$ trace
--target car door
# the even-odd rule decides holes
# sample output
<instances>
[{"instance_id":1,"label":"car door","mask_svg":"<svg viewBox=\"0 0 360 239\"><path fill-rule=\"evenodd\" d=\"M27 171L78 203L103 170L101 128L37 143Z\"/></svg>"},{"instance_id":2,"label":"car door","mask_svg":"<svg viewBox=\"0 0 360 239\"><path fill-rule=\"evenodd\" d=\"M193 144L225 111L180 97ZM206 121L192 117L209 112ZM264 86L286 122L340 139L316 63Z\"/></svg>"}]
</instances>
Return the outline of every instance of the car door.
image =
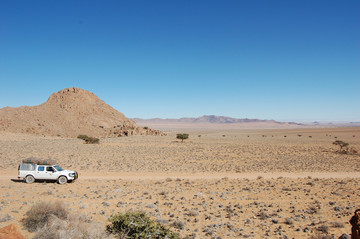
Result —
<instances>
[{"instance_id":1,"label":"car door","mask_svg":"<svg viewBox=\"0 0 360 239\"><path fill-rule=\"evenodd\" d=\"M46 171L47 179L52 180L56 180L58 177L58 172L51 166L46 166Z\"/></svg>"},{"instance_id":2,"label":"car door","mask_svg":"<svg viewBox=\"0 0 360 239\"><path fill-rule=\"evenodd\" d=\"M38 179L46 179L47 173L46 175L45 166L38 166L36 172L35 178Z\"/></svg>"}]
</instances>

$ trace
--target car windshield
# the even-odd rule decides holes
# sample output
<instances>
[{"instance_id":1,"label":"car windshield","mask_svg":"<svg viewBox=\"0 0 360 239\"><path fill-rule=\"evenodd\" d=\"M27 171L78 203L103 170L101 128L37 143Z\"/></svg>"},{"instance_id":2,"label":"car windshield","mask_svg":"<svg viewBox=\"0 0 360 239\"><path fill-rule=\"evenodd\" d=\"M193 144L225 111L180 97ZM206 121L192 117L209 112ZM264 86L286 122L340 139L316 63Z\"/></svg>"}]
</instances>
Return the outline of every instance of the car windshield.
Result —
<instances>
[{"instance_id":1,"label":"car windshield","mask_svg":"<svg viewBox=\"0 0 360 239\"><path fill-rule=\"evenodd\" d=\"M63 171L63 170L60 166L56 165L52 166L58 171Z\"/></svg>"}]
</instances>

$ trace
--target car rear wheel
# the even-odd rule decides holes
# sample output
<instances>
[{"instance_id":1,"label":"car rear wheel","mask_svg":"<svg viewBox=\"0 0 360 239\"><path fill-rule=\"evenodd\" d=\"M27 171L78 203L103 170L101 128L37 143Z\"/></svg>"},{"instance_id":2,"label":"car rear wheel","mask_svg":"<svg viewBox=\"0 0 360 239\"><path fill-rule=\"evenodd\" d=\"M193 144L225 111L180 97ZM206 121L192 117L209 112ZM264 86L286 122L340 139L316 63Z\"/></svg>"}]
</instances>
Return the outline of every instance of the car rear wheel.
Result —
<instances>
[{"instance_id":1,"label":"car rear wheel","mask_svg":"<svg viewBox=\"0 0 360 239\"><path fill-rule=\"evenodd\" d=\"M28 175L27 177L26 175L25 182L28 183L29 183L29 184L34 182L35 180L35 179L32 175Z\"/></svg>"},{"instance_id":2,"label":"car rear wheel","mask_svg":"<svg viewBox=\"0 0 360 239\"><path fill-rule=\"evenodd\" d=\"M66 176L60 176L58 179L58 183L61 184L66 184L68 180L67 180Z\"/></svg>"}]
</instances>

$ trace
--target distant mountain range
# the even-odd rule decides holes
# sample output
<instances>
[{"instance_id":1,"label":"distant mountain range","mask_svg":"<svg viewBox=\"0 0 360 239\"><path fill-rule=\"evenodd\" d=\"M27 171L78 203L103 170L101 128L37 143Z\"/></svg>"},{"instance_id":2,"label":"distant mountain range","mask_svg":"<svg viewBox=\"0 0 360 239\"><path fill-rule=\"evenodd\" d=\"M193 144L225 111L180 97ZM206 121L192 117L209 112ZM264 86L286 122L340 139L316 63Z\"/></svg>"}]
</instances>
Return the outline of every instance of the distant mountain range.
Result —
<instances>
[{"instance_id":1,"label":"distant mountain range","mask_svg":"<svg viewBox=\"0 0 360 239\"><path fill-rule=\"evenodd\" d=\"M197 117L198 118L190 117L185 117L177 119L168 119L154 118L150 119L132 118L133 121L140 124L148 123L155 124L164 124L170 123L172 124L177 123L198 124L202 123L213 124L230 124L253 123L268 123L282 125L286 124L287 125L302 125L301 123L289 122L280 122L273 120L250 119L246 118L235 118L223 116L209 115L203 115L205 116Z\"/></svg>"}]
</instances>

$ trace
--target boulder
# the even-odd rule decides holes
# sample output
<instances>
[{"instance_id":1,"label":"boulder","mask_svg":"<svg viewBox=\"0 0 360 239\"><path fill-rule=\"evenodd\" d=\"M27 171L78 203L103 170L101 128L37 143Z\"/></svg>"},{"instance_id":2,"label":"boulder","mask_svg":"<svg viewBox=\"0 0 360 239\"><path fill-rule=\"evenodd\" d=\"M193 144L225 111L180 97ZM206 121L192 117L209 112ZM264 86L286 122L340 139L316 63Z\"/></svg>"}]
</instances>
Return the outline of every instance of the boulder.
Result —
<instances>
[{"instance_id":1,"label":"boulder","mask_svg":"<svg viewBox=\"0 0 360 239\"><path fill-rule=\"evenodd\" d=\"M348 234L343 234L337 239L351 239L351 236Z\"/></svg>"}]
</instances>

